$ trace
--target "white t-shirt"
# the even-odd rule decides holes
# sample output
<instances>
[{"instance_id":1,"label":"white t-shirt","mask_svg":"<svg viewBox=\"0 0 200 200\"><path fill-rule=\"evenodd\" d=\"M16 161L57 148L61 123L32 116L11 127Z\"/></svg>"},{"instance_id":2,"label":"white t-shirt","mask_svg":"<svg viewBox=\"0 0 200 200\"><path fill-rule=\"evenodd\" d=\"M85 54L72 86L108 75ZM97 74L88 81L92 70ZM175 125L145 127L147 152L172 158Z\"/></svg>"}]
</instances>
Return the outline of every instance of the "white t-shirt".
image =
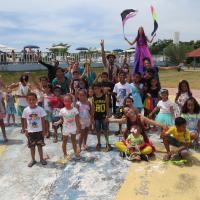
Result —
<instances>
[{"instance_id":1,"label":"white t-shirt","mask_svg":"<svg viewBox=\"0 0 200 200\"><path fill-rule=\"evenodd\" d=\"M46 113L44 109L38 106L34 107L36 108L30 108L29 106L25 108L22 115L22 118L25 118L27 121L27 126L28 132L39 132L43 131L42 128L42 122L41 118L46 116Z\"/></svg>"},{"instance_id":2,"label":"white t-shirt","mask_svg":"<svg viewBox=\"0 0 200 200\"><path fill-rule=\"evenodd\" d=\"M160 100L157 105L158 108L160 108L160 113L172 113L173 105L173 104L170 100L164 101Z\"/></svg>"},{"instance_id":3,"label":"white t-shirt","mask_svg":"<svg viewBox=\"0 0 200 200\"><path fill-rule=\"evenodd\" d=\"M45 111L52 111L52 109L50 105L48 104L50 104L50 100L53 95L52 94L50 95L44 94L44 107Z\"/></svg>"},{"instance_id":4,"label":"white t-shirt","mask_svg":"<svg viewBox=\"0 0 200 200\"><path fill-rule=\"evenodd\" d=\"M122 84L119 82L117 83L116 83L114 87L113 92L117 94L117 99L116 106L123 106L124 99L132 92L130 87L128 83Z\"/></svg>"},{"instance_id":5,"label":"white t-shirt","mask_svg":"<svg viewBox=\"0 0 200 200\"><path fill-rule=\"evenodd\" d=\"M59 114L62 118L63 116L63 134L66 133L68 133L75 134L77 129L76 122L76 118L75 120L76 115L80 114L79 113L77 109L77 108L74 107L70 110L65 109L67 108L63 108L60 110L60 114Z\"/></svg>"},{"instance_id":6,"label":"white t-shirt","mask_svg":"<svg viewBox=\"0 0 200 200\"><path fill-rule=\"evenodd\" d=\"M18 89L16 94L19 95L25 95L26 96L27 95L29 91L29 87L27 85L25 86L24 87L20 81ZM19 97L18 99L18 103L19 105L24 107L28 106L28 104L26 98L27 97Z\"/></svg>"}]
</instances>

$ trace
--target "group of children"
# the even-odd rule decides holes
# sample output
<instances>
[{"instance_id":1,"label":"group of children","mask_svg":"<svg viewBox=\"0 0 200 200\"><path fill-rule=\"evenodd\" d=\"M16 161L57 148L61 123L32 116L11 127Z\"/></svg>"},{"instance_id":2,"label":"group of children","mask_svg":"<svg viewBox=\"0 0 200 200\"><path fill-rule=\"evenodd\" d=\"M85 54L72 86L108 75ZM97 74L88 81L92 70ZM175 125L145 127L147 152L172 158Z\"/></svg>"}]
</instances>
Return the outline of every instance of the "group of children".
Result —
<instances>
[{"instance_id":1,"label":"group of children","mask_svg":"<svg viewBox=\"0 0 200 200\"><path fill-rule=\"evenodd\" d=\"M67 140L70 135L73 148L76 158L80 158L80 150L88 150L87 141L89 132L95 132L97 136L96 150L101 151L101 134L104 133L106 144L106 151L110 151L112 148L109 142L109 135L108 124L114 122L121 124L125 123L128 127L124 131L124 144L128 150L132 148L143 154L148 155L152 154L155 148L149 140L145 131L150 128L151 123L155 129L155 126L160 126L162 132L161 137L163 139L167 154L164 159L170 159L173 154L178 153L182 156L184 156L192 139L198 142L200 127L200 113L199 104L193 96L190 90L189 83L185 80L181 81L178 86L178 93L173 104L169 99L169 93L167 89L161 89L159 80L155 75L152 70L148 70L143 74L136 72L132 75L124 67L117 71L115 77L115 82L112 81L112 73L109 81L109 73L105 72L100 73L94 80L89 83L88 78L80 74L75 70L64 72L62 68L55 69L56 76L51 83L47 77L40 77L39 82L34 80L32 84L29 84L29 76L26 74L21 75L20 82L9 85L6 90L6 95L2 90L0 93L0 119L3 136L5 143L7 140L5 128L3 120L7 113L8 127L10 124L10 118L12 117L14 126L16 124L15 119L16 110L21 118L22 130L20 132L25 134L28 140L28 147L30 148L32 159L28 166L31 167L36 163L35 158L35 146L38 146L41 164L46 165L47 163L43 157L42 146L45 146L44 137L50 138L50 125L52 125L53 131L53 142L58 143L58 130L61 129L62 133L62 148L65 159L69 159L69 155L67 152ZM176 152L171 152L169 146L171 143L179 148ZM131 155L131 159L140 160L140 157L132 151ZM150 62L149 58L145 58L143 62ZM15 109L15 102L17 99L17 109ZM76 135L79 134L78 145ZM15 95L12 93L15 89Z\"/></svg>"}]
</instances>

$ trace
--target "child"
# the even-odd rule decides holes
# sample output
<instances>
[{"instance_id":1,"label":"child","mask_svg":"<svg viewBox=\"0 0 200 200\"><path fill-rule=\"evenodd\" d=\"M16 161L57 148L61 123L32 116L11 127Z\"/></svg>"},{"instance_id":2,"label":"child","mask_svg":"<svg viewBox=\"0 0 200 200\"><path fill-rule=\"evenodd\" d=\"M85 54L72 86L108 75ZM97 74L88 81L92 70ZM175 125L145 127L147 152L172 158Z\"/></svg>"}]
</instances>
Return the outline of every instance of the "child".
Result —
<instances>
[{"instance_id":1,"label":"child","mask_svg":"<svg viewBox=\"0 0 200 200\"><path fill-rule=\"evenodd\" d=\"M12 95L12 90L8 88L6 96L6 101L7 107L6 105L7 119L7 123L9 127L10 125L10 117L12 117L13 121L13 125L16 126L15 119L16 110L15 105L15 98L13 94Z\"/></svg>"},{"instance_id":2,"label":"child","mask_svg":"<svg viewBox=\"0 0 200 200\"><path fill-rule=\"evenodd\" d=\"M146 153L146 151L144 145L144 139L142 135L141 136L141 131L139 126L133 126L130 131L130 135L129 133L128 137L125 142L126 143L128 150L129 148L130 155L129 159L132 160L141 160L140 154L141 156L141 154L145 155ZM148 160L148 157L146 157L146 160ZM151 148L151 152L148 153L151 153L152 151L152 149Z\"/></svg>"},{"instance_id":3,"label":"child","mask_svg":"<svg viewBox=\"0 0 200 200\"><path fill-rule=\"evenodd\" d=\"M146 95L145 95L146 97L144 101L145 112L145 116L147 116L153 111L156 106L158 102L160 87L159 89L158 80L154 78L150 81L151 85L148 89L147 87ZM154 116L153 117L154 119Z\"/></svg>"},{"instance_id":4,"label":"child","mask_svg":"<svg viewBox=\"0 0 200 200\"><path fill-rule=\"evenodd\" d=\"M134 107L138 109L141 112L143 108L142 98L143 90L143 84L141 82L141 74L138 72L137 74L136 72L133 76L133 83L130 84L130 87L132 91L132 96L134 100Z\"/></svg>"},{"instance_id":5,"label":"child","mask_svg":"<svg viewBox=\"0 0 200 200\"><path fill-rule=\"evenodd\" d=\"M188 148L190 144L191 138L190 139L190 134L188 129L186 129L186 121L185 119L181 117L177 117L175 120L175 126L170 127L168 130L161 134L161 138L163 138L163 142L165 147L167 151L167 155L165 155L163 159L166 161L171 159L172 154L173 156L177 155L183 158L187 157L188 153ZM174 151L170 151L170 145L176 146L178 148Z\"/></svg>"},{"instance_id":6,"label":"child","mask_svg":"<svg viewBox=\"0 0 200 200\"><path fill-rule=\"evenodd\" d=\"M61 109L59 115L61 118L60 120L54 123L54 126L57 126L62 123L63 125L62 136L63 134L62 147L62 148L64 156L65 159L69 159L69 157L67 153L67 144L68 136L71 136L71 140L75 155L78 158L80 158L80 154L78 149L77 147L76 136L76 132L80 130L79 112L78 111L75 107L71 106L73 105L73 99L71 95L67 94L64 98L64 103L65 107Z\"/></svg>"},{"instance_id":7,"label":"child","mask_svg":"<svg viewBox=\"0 0 200 200\"><path fill-rule=\"evenodd\" d=\"M88 100L92 106L94 92L92 87L89 87L88 92Z\"/></svg>"},{"instance_id":8,"label":"child","mask_svg":"<svg viewBox=\"0 0 200 200\"><path fill-rule=\"evenodd\" d=\"M174 113L173 104L168 98L168 96L169 94L167 89L161 89L160 94L162 100L159 101L157 105L154 109L149 115L150 119L158 110L160 112L157 115L155 120L158 122L159 122L168 126L172 126L174 123L173 121L174 117Z\"/></svg>"},{"instance_id":9,"label":"child","mask_svg":"<svg viewBox=\"0 0 200 200\"><path fill-rule=\"evenodd\" d=\"M178 92L175 99L175 103L177 103L179 107L181 113L182 109L182 108L187 99L192 96L192 93L191 93L188 81L184 80L180 81L182 82L179 82L178 88Z\"/></svg>"},{"instance_id":10,"label":"child","mask_svg":"<svg viewBox=\"0 0 200 200\"><path fill-rule=\"evenodd\" d=\"M49 138L50 136L50 124L52 121L52 109L50 105L51 99L53 96L52 92L52 88L51 84L49 84L45 87L44 88L44 102L43 100L44 109L47 115L45 117L45 125L46 135L45 133L46 138Z\"/></svg>"},{"instance_id":11,"label":"child","mask_svg":"<svg viewBox=\"0 0 200 200\"><path fill-rule=\"evenodd\" d=\"M198 138L200 131L200 107L198 103L194 97L191 97L187 100L186 101L184 105L183 105L181 117L182 117L186 120L187 124L187 129L189 129L190 133L191 139L198 139Z\"/></svg>"},{"instance_id":12,"label":"child","mask_svg":"<svg viewBox=\"0 0 200 200\"><path fill-rule=\"evenodd\" d=\"M4 119L6 115L6 110L5 105L3 92L1 90L0 93L0 124L3 136L3 141L6 142L8 141L6 134L5 126L4 121Z\"/></svg>"},{"instance_id":13,"label":"child","mask_svg":"<svg viewBox=\"0 0 200 200\"><path fill-rule=\"evenodd\" d=\"M91 105L89 101L87 99L86 91L84 90L79 90L78 93L78 97L79 101L77 103L77 108L79 112L80 122L81 125L80 140L79 139L80 151L82 146L84 150L88 150L86 149L88 148L86 143L87 143L88 132L90 128L91 124Z\"/></svg>"},{"instance_id":14,"label":"child","mask_svg":"<svg viewBox=\"0 0 200 200\"><path fill-rule=\"evenodd\" d=\"M34 93L31 93L27 94L27 101L29 106L25 108L22 114L23 126L22 128L25 134L28 139L28 147L30 148L31 152L32 161L28 164L28 167L32 167L35 163L36 165L35 154L35 145L36 147L37 145L40 158L40 162L42 165L46 165L48 163L44 160L43 155L43 151L42 147L46 144L44 142L45 126L45 118L46 114L43 108L37 106L37 95Z\"/></svg>"},{"instance_id":15,"label":"child","mask_svg":"<svg viewBox=\"0 0 200 200\"><path fill-rule=\"evenodd\" d=\"M115 84L113 91L114 94L116 95L117 99L116 105L118 108L123 106L124 99L131 94L132 91L131 90L129 85L126 81L125 73L122 71L120 71L119 74L119 82Z\"/></svg>"},{"instance_id":16,"label":"child","mask_svg":"<svg viewBox=\"0 0 200 200\"><path fill-rule=\"evenodd\" d=\"M53 90L54 96L50 98L50 102L49 102L52 109L52 118L54 133L54 138L53 142L56 143L58 142L58 135L57 131L59 127L60 126L55 126L54 123L60 120L60 114L59 116L60 110L64 107L63 100L63 99L61 95L61 88L59 86L55 86ZM62 130L62 126L61 124L61 128Z\"/></svg>"},{"instance_id":17,"label":"child","mask_svg":"<svg viewBox=\"0 0 200 200\"><path fill-rule=\"evenodd\" d=\"M109 142L108 128L106 120L108 116L109 108L109 104L107 95L104 95L100 83L97 83L93 85L94 93L94 97L92 106L93 110L92 115L93 113L93 117L95 124L95 126L97 133L98 144L96 146L97 151L100 151L101 149L101 133L102 131L105 135L106 143L106 151L110 151L112 148Z\"/></svg>"}]
</instances>

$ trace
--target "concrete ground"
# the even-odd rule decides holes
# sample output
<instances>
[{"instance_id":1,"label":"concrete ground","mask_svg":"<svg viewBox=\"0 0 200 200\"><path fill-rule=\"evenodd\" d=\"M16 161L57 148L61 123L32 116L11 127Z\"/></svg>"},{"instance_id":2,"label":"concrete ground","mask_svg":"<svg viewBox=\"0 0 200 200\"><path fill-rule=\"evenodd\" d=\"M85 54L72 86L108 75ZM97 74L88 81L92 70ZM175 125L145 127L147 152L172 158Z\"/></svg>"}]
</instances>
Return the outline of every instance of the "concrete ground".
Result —
<instances>
[{"instance_id":1,"label":"concrete ground","mask_svg":"<svg viewBox=\"0 0 200 200\"><path fill-rule=\"evenodd\" d=\"M5 144L2 143L2 136L0 133L0 199L5 200L15 199L16 200L95 200L102 200L100 199L112 200L116 198L118 200L146 199L150 200L155 199L167 199L167 194L164 190L168 187L170 194L177 194L176 199L180 199L180 195L184 194L184 199L200 199L198 182L200 182L200 178L198 174L198 168L200 165L200 160L199 153L193 152L193 159L186 166L178 167L170 164L166 165L162 160L164 148L159 138L159 134L150 134L151 139L158 148L159 153L156 153L156 160L153 160L148 163L144 162L140 163L132 163L121 158L116 150L107 153L95 151L96 140L96 136L90 135L88 139L88 143L90 147L88 152L81 152L81 160L74 159L65 165L56 163L62 157L61 144L60 140L57 144L53 144L52 138L45 141L46 145L44 148L44 156L49 157L47 166L43 166L39 163L31 168L28 168L27 165L30 160L30 152L27 146L26 137L20 133L20 127L6 127L9 142ZM119 138L111 134L110 140L113 145ZM73 158L73 153L70 142L68 148ZM176 89L169 89L171 95L176 93ZM195 97L200 98L200 93L195 91ZM102 135L102 144L106 143ZM173 195L168 198L174 200ZM37 159L38 161L38 155L36 150Z\"/></svg>"}]
</instances>

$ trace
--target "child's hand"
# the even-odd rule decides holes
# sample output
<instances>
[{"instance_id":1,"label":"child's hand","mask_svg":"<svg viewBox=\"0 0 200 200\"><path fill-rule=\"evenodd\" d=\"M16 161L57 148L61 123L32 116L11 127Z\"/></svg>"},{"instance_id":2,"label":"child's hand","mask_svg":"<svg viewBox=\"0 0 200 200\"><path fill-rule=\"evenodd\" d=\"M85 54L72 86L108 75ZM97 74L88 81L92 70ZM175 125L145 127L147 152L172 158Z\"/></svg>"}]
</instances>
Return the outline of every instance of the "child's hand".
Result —
<instances>
[{"instance_id":1,"label":"child's hand","mask_svg":"<svg viewBox=\"0 0 200 200\"><path fill-rule=\"evenodd\" d=\"M53 125L55 126L59 126L60 124L59 120L58 122L54 122Z\"/></svg>"}]
</instances>

